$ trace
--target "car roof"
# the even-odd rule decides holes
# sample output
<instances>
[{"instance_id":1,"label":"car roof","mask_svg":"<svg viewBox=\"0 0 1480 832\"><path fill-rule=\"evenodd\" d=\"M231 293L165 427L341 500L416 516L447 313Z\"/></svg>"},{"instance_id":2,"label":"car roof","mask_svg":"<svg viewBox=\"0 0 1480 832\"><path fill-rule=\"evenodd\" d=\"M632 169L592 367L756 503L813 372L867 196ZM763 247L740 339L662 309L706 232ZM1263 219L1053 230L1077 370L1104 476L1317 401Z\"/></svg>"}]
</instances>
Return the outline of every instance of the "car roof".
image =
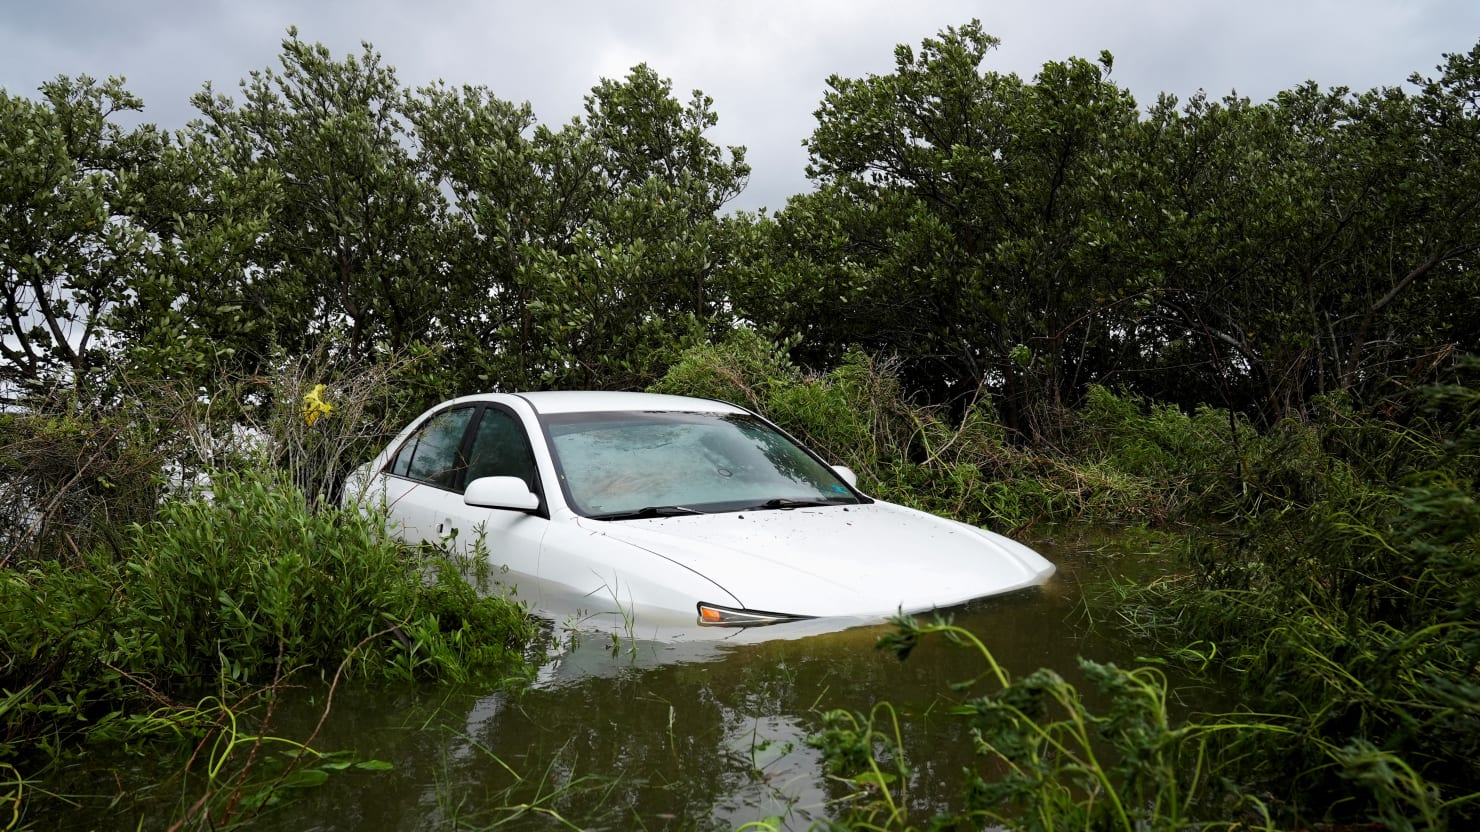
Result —
<instances>
[{"instance_id":1,"label":"car roof","mask_svg":"<svg viewBox=\"0 0 1480 832\"><path fill-rule=\"evenodd\" d=\"M538 413L545 414L587 412L656 411L706 412L719 413L745 413L743 408L716 400L661 394L607 391L541 391L515 394L529 402Z\"/></svg>"}]
</instances>

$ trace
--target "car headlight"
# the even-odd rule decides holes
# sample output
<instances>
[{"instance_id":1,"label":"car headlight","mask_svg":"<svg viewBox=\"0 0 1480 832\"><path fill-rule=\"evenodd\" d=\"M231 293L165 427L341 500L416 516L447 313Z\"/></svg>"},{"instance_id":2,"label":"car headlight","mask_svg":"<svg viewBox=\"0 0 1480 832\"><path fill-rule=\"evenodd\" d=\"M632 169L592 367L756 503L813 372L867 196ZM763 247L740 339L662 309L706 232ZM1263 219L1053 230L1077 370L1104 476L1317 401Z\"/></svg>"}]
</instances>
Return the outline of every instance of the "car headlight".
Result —
<instances>
[{"instance_id":1,"label":"car headlight","mask_svg":"<svg viewBox=\"0 0 1480 832\"><path fill-rule=\"evenodd\" d=\"M760 626L813 618L815 616L796 615L726 607L701 602L697 605L699 625L706 626L739 627Z\"/></svg>"}]
</instances>

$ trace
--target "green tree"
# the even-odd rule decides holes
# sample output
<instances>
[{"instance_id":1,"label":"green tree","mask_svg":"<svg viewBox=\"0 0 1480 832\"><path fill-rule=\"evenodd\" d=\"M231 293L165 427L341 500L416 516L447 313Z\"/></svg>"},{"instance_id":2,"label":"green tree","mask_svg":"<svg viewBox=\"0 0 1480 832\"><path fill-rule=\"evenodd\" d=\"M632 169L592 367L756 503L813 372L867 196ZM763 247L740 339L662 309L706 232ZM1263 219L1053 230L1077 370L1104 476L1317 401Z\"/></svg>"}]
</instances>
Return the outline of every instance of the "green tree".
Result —
<instances>
[{"instance_id":1,"label":"green tree","mask_svg":"<svg viewBox=\"0 0 1480 832\"><path fill-rule=\"evenodd\" d=\"M324 45L304 43L291 28L280 57L281 71L257 70L241 83L242 103L213 93L209 85L192 100L203 115L192 129L192 139L210 144L238 181L270 184L278 193L262 199L272 207L269 229L259 237L250 268L237 281L244 309L259 301L271 315L272 341L292 353L300 353L319 343L331 331L344 333L343 349L359 357L440 339L438 308L444 299L456 296L441 251L446 202L423 170L414 133L407 128L407 98L393 71L367 43L361 54L336 61Z\"/></svg>"},{"instance_id":2,"label":"green tree","mask_svg":"<svg viewBox=\"0 0 1480 832\"><path fill-rule=\"evenodd\" d=\"M150 125L127 130L114 121L118 113L142 110L142 103L115 77L101 84L88 76L62 77L41 85L41 100L26 99L0 90L0 270L0 302L3 306L6 336L0 340L0 381L18 391L38 392L61 383L81 390L105 362L110 346L105 319L113 305L124 299L137 276L146 250L144 235L131 220L136 180L156 162L164 138Z\"/></svg>"},{"instance_id":3,"label":"green tree","mask_svg":"<svg viewBox=\"0 0 1480 832\"><path fill-rule=\"evenodd\" d=\"M451 336L473 383L508 388L642 386L658 376L683 342L730 325L716 280L728 238L716 212L743 187L749 171L741 148L720 149L703 135L717 122L710 99L696 91L686 106L673 97L671 83L641 64L622 81L602 80L586 99L586 113L557 130L534 124L528 105L510 105L483 88L425 89L411 112L435 178L453 194L451 271L469 290L466 303L450 312L459 330Z\"/></svg>"},{"instance_id":4,"label":"green tree","mask_svg":"<svg viewBox=\"0 0 1480 832\"><path fill-rule=\"evenodd\" d=\"M282 321L289 316L293 296L281 296L282 283L260 267L260 243L272 233L284 199L280 174L264 164L233 168L237 150L195 124L175 136L163 148L157 164L136 182L135 222L149 238L127 300L116 305L106 321L126 354L128 372L141 379L190 379L197 385L215 386L221 374L248 376L261 371L263 358L273 353Z\"/></svg>"},{"instance_id":5,"label":"green tree","mask_svg":"<svg viewBox=\"0 0 1480 832\"><path fill-rule=\"evenodd\" d=\"M1311 224L1321 185L1304 156L1304 148L1279 107L1230 96L1218 103L1199 93L1180 108L1174 98L1162 97L1136 129L1137 170L1135 186L1126 193L1135 222L1127 227L1121 252L1136 291L1130 334L1142 357L1133 370L1137 388L1150 395L1187 404L1214 400L1242 410L1252 402L1279 399L1282 394L1270 385L1287 380L1275 367L1284 348L1297 350L1310 320L1290 270L1314 229Z\"/></svg>"},{"instance_id":6,"label":"green tree","mask_svg":"<svg viewBox=\"0 0 1480 832\"><path fill-rule=\"evenodd\" d=\"M901 356L916 387L934 400L966 399L985 386L998 399L1009 422L1034 435L1049 428L1051 415L1101 370L1082 359L1109 329L1094 313L1093 297L1108 294L1102 236L1116 214L1128 126L1136 122L1135 101L1107 78L1112 59L1104 54L1098 64L1078 59L1046 64L1032 82L979 68L996 42L976 21L924 41L918 53L906 45L896 48L894 73L857 79L831 77L808 148L818 192L793 199L777 219L777 245L800 261L785 270L798 279L827 289L802 290L799 304L790 281L743 297L746 314L821 337L823 354L831 356L851 344Z\"/></svg>"},{"instance_id":7,"label":"green tree","mask_svg":"<svg viewBox=\"0 0 1480 832\"><path fill-rule=\"evenodd\" d=\"M1474 317L1468 316L1480 227L1476 225L1475 114L1463 104L1473 88L1473 64L1451 55L1442 80L1424 82L1417 96L1393 87L1357 94L1305 84L1261 105L1231 97L1217 104L1197 95L1180 110L1167 98L1151 110L1137 134L1140 169L1126 259L1143 278L1137 337L1146 341L1147 370L1161 376L1146 392L1191 403L1218 399L1271 420L1304 411L1312 395L1339 389L1373 400L1396 378L1418 375L1455 349L1475 349Z\"/></svg>"},{"instance_id":8,"label":"green tree","mask_svg":"<svg viewBox=\"0 0 1480 832\"><path fill-rule=\"evenodd\" d=\"M1438 353L1480 351L1480 316L1473 301L1480 292L1480 70L1479 43L1467 53L1446 54L1439 78L1410 77L1419 90L1409 103L1397 90L1369 93L1360 102L1376 114L1376 128L1367 140L1381 149L1379 164L1391 164L1397 171L1383 194L1384 222L1371 237L1374 279L1368 281L1343 320L1347 337L1344 360L1338 362L1342 389L1365 388L1399 370L1416 371Z\"/></svg>"},{"instance_id":9,"label":"green tree","mask_svg":"<svg viewBox=\"0 0 1480 832\"><path fill-rule=\"evenodd\" d=\"M1165 96L1142 117L1131 97L1108 79L1112 57L1047 63L1031 81L979 69L996 42L975 22L895 52L895 72L857 79L831 78L808 146L816 192L795 197L775 218L763 218L748 232L765 252L735 272L731 296L739 314L776 338L800 337L796 358L814 366L831 366L852 345L902 357L907 380L936 403L989 393L1007 423L1033 438L1053 439L1065 414L1089 383L1114 384L1189 406L1212 400L1270 421L1305 412L1314 395L1342 389L1371 402L1425 374L1452 352L1477 349L1474 305L1477 228L1477 53L1447 56L1438 77L1360 94L1305 84L1258 105L1235 95L1216 102L1199 93L1183 105Z\"/></svg>"}]
</instances>

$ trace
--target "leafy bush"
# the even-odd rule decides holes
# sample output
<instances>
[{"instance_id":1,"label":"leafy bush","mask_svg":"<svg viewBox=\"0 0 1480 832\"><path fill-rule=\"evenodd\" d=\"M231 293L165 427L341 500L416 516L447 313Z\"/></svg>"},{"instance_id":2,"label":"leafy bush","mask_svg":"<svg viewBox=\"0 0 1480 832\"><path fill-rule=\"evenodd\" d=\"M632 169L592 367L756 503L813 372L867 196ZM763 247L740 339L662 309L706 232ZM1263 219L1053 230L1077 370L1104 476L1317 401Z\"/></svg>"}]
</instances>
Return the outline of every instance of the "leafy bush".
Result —
<instances>
[{"instance_id":1,"label":"leafy bush","mask_svg":"<svg viewBox=\"0 0 1480 832\"><path fill-rule=\"evenodd\" d=\"M116 530L127 523L145 521L152 517L159 491L164 454L122 414L77 413L72 408L57 408L28 413L0 414L0 567L40 558L76 561L85 550L115 539Z\"/></svg>"},{"instance_id":2,"label":"leafy bush","mask_svg":"<svg viewBox=\"0 0 1480 832\"><path fill-rule=\"evenodd\" d=\"M678 394L726 401L761 410L770 397L770 389L777 386L786 387L801 383L804 374L790 361L783 346L769 342L753 330L741 328L733 331L722 342L702 344L687 350L669 368L663 377L648 388L650 392Z\"/></svg>"},{"instance_id":3,"label":"leafy bush","mask_svg":"<svg viewBox=\"0 0 1480 832\"><path fill-rule=\"evenodd\" d=\"M1089 387L1084 405L1075 415L1081 452L1101 454L1111 466L1126 474L1150 478L1164 485L1194 494L1204 494L1216 487L1219 480L1238 466L1237 454L1255 442L1257 435L1245 418L1231 416L1229 412L1201 406L1191 417L1174 405L1149 403L1131 394L1119 396L1099 385Z\"/></svg>"},{"instance_id":4,"label":"leafy bush","mask_svg":"<svg viewBox=\"0 0 1480 832\"><path fill-rule=\"evenodd\" d=\"M268 684L304 672L326 677L346 663L351 673L395 679L465 679L474 674L519 672L523 648L534 638L533 625L520 609L503 599L477 596L452 562L412 550L385 536L380 519L339 510L313 509L300 491L270 474L215 475L212 498L168 500L156 520L130 527L118 551L94 550L79 568L53 562L0 573L0 651L9 658L0 671L4 748L16 751L49 734L63 735L140 707L219 688Z\"/></svg>"},{"instance_id":5,"label":"leafy bush","mask_svg":"<svg viewBox=\"0 0 1480 832\"><path fill-rule=\"evenodd\" d=\"M1293 742L1253 743L1246 776L1262 778L1297 811L1314 818L1375 818L1395 829L1417 825L1474 824L1480 813L1480 681L1480 512L1476 448L1467 438L1480 410L1480 398L1453 384L1423 395L1445 397L1447 411L1427 422L1385 423L1336 407L1309 425L1282 425L1262 440L1226 532L1196 535L1185 544L1189 575L1142 588L1133 598L1140 623L1172 648L1193 639L1214 642L1251 709L1294 717L1299 727ZM1333 749L1340 749L1344 765L1330 765ZM1430 784L1415 790L1413 777Z\"/></svg>"}]
</instances>

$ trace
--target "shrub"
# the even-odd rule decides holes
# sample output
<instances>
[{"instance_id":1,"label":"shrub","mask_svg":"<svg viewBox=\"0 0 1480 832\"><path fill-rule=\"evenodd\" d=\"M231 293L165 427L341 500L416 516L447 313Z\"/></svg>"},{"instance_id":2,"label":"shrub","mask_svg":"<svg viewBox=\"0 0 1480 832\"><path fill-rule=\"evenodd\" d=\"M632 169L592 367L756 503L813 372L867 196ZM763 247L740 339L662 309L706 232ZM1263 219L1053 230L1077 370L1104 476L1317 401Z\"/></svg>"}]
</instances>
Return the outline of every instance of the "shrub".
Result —
<instances>
[{"instance_id":1,"label":"shrub","mask_svg":"<svg viewBox=\"0 0 1480 832\"><path fill-rule=\"evenodd\" d=\"M78 560L84 551L116 539L116 530L129 523L146 521L152 517L160 489L164 455L121 414L80 413L59 406L28 413L0 414L0 568L36 559Z\"/></svg>"},{"instance_id":2,"label":"shrub","mask_svg":"<svg viewBox=\"0 0 1480 832\"><path fill-rule=\"evenodd\" d=\"M521 609L502 599L477 596L452 562L407 548L384 535L380 519L338 510L312 510L300 490L268 474L215 475L212 498L170 499L154 521L130 527L118 552L93 550L79 569L52 562L0 573L0 646L9 660L0 671L0 688L9 702L2 714L11 750L54 731L85 729L110 714L221 688L273 683L304 672L326 677L347 661L351 673L397 679L465 679L474 674L518 672L535 630Z\"/></svg>"},{"instance_id":3,"label":"shrub","mask_svg":"<svg viewBox=\"0 0 1480 832\"><path fill-rule=\"evenodd\" d=\"M1480 399L1453 385L1424 395L1444 397L1451 408L1439 418L1396 425L1334 406L1312 424L1283 423L1257 443L1242 496L1227 515L1227 529L1190 538L1185 546L1189 575L1144 587L1133 598L1140 622L1172 648L1196 639L1215 643L1250 709L1295 717L1300 728L1292 741L1253 745L1248 771L1313 819L1375 818L1393 828L1475 823L1480 807L1480 684L1474 675L1480 664L1480 500L1476 480L1476 448L1465 440L1480 410ZM1333 749L1341 749L1342 765L1329 765ZM1415 791L1413 777L1429 783Z\"/></svg>"}]
</instances>

